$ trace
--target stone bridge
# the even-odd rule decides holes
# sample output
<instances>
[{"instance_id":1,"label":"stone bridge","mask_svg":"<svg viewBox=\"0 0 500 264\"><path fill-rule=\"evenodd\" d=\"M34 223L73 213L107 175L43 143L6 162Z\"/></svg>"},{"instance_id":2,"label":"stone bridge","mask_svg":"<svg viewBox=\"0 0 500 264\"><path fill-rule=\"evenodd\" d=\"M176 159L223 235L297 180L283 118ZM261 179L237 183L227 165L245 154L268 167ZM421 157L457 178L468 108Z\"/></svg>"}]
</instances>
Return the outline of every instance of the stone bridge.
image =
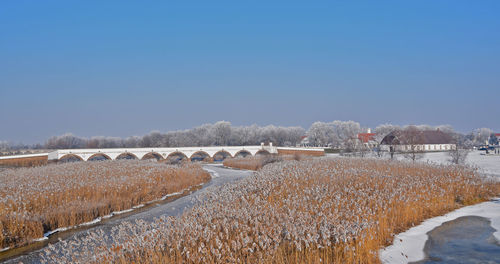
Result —
<instances>
[{"instance_id":1,"label":"stone bridge","mask_svg":"<svg viewBox=\"0 0 500 264\"><path fill-rule=\"evenodd\" d=\"M48 153L48 162L58 161L79 160L83 161L104 160L131 159L135 159L144 160L148 159L165 160L176 160L185 159L193 161L209 160L220 161L230 157L243 157L251 155L253 156L263 154L274 154L278 153L277 149L271 145L267 146L262 145L260 146L223 146L201 147L158 148L121 148L99 149L68 149L58 150Z\"/></svg>"}]
</instances>

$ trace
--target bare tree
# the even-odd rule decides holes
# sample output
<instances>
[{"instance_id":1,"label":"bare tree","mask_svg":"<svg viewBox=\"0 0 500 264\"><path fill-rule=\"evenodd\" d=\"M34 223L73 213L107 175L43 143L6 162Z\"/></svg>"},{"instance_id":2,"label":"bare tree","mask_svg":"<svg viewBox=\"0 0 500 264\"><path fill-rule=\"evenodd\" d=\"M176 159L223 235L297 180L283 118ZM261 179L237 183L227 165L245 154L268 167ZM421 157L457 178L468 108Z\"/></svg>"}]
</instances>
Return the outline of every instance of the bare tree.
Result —
<instances>
[{"instance_id":1,"label":"bare tree","mask_svg":"<svg viewBox=\"0 0 500 264\"><path fill-rule=\"evenodd\" d=\"M370 150L367 145L366 145L362 143L357 143L355 146L355 151L357 156L364 157L368 155L370 151Z\"/></svg>"},{"instance_id":2,"label":"bare tree","mask_svg":"<svg viewBox=\"0 0 500 264\"><path fill-rule=\"evenodd\" d=\"M400 139L402 143L406 148L403 152L405 158L410 159L414 162L419 159L423 158L424 155L422 147L422 131L415 126L407 126L403 131L402 138Z\"/></svg>"},{"instance_id":3,"label":"bare tree","mask_svg":"<svg viewBox=\"0 0 500 264\"><path fill-rule=\"evenodd\" d=\"M453 139L453 141L455 144L455 148L453 148L448 152L447 153L449 157L449 161L454 164L461 164L461 165L465 164L465 161L470 151L470 150L469 146L465 145L466 141L461 140L462 136L462 135L456 133L452 135Z\"/></svg>"},{"instance_id":4,"label":"bare tree","mask_svg":"<svg viewBox=\"0 0 500 264\"><path fill-rule=\"evenodd\" d=\"M462 148L459 148L457 145L457 147L453 149L448 152L449 157L449 161L454 164L465 164L465 161L470 151L470 150Z\"/></svg>"},{"instance_id":5,"label":"bare tree","mask_svg":"<svg viewBox=\"0 0 500 264\"><path fill-rule=\"evenodd\" d=\"M376 157L380 158L384 157L384 153L385 154L381 147L380 146L376 146L373 150L374 153Z\"/></svg>"}]
</instances>

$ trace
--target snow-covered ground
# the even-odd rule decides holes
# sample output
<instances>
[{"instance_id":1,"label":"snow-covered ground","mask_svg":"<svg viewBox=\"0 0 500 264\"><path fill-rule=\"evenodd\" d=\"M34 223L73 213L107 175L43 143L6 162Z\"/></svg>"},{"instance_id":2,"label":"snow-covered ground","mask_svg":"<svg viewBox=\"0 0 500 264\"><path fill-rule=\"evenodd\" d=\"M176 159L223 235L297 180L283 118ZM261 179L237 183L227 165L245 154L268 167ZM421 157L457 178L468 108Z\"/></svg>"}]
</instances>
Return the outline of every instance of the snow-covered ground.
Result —
<instances>
[{"instance_id":1,"label":"snow-covered ground","mask_svg":"<svg viewBox=\"0 0 500 264\"><path fill-rule=\"evenodd\" d=\"M465 164L479 169L479 171L488 176L494 176L500 181L500 155L485 155L485 151L471 151L467 156ZM451 164L449 156L447 152L430 152L424 154L423 158L418 160L420 162L442 164ZM394 158L398 160L408 160L402 155L396 154ZM333 158L338 157L342 157L338 154L326 154L326 157L330 157ZM388 159L389 155L386 153L381 159ZM378 158L373 155L368 155L368 157L373 158Z\"/></svg>"},{"instance_id":2,"label":"snow-covered ground","mask_svg":"<svg viewBox=\"0 0 500 264\"><path fill-rule=\"evenodd\" d=\"M422 260L425 258L424 247L428 237L427 233L437 227L446 222L451 221L463 216L478 216L487 218L491 221L491 225L496 231L494 234L495 238L500 241L500 200L499 198L486 202L480 204L464 207L445 215L429 219L425 221L421 224L395 236L394 241L392 245L380 251L380 256L383 263L408 263ZM484 155L484 152L474 151L467 155L466 164L477 168L483 173L488 176L500 181L500 155ZM449 164L449 156L442 151L437 153L427 153L421 161L442 164Z\"/></svg>"},{"instance_id":3,"label":"snow-covered ground","mask_svg":"<svg viewBox=\"0 0 500 264\"><path fill-rule=\"evenodd\" d=\"M500 155L485 155L483 151L473 151L468 154L466 161L466 164L477 168L484 174L497 177L500 181ZM426 153L422 159L422 161L432 162L442 164L450 164L448 154L445 152L436 152L434 153Z\"/></svg>"}]
</instances>

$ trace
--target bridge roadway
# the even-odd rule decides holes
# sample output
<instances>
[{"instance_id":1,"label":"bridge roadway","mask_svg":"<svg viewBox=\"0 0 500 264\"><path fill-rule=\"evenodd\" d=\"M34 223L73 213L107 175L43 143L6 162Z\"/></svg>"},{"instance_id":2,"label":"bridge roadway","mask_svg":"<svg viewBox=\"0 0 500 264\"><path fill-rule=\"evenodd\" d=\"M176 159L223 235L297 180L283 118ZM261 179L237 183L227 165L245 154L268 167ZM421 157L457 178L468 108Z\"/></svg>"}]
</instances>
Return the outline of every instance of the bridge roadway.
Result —
<instances>
[{"instance_id":1,"label":"bridge roadway","mask_svg":"<svg viewBox=\"0 0 500 264\"><path fill-rule=\"evenodd\" d=\"M220 160L229 157L243 157L251 155L253 156L261 154L274 154L278 153L277 148L272 146L262 146L223 146L201 147L158 148L120 148L98 149L66 149L58 150L48 153L48 161L58 161L68 159L76 159L84 161L95 160L135 159L155 159L159 160L170 159L203 159L207 158L216 160Z\"/></svg>"}]
</instances>

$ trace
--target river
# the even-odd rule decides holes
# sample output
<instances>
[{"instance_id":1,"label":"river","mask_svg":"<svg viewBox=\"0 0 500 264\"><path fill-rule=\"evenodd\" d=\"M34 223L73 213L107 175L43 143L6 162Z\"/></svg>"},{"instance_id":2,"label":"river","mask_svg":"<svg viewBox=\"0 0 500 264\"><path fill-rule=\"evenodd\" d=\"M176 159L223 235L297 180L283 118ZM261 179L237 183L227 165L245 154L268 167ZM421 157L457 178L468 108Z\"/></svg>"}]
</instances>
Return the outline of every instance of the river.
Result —
<instances>
[{"instance_id":1,"label":"river","mask_svg":"<svg viewBox=\"0 0 500 264\"><path fill-rule=\"evenodd\" d=\"M48 246L49 243L61 252L65 252L58 240L79 240L88 235L88 231L97 231L101 230L109 234L113 227L117 226L126 221L142 220L151 222L162 216L177 216L183 213L187 209L191 208L194 204L194 198L212 190L216 187L228 183L240 180L253 174L252 171L228 169L221 166L209 164L202 167L212 174L212 179L198 190L186 195L172 201L161 202L133 211L129 213L116 216L93 225L82 228L74 229L63 232L56 233L47 240L35 243L25 247L7 251L0 254L0 260L4 263L39 263L43 249Z\"/></svg>"},{"instance_id":2,"label":"river","mask_svg":"<svg viewBox=\"0 0 500 264\"><path fill-rule=\"evenodd\" d=\"M500 263L500 246L493 234L496 230L491 227L491 222L487 218L476 216L463 216L451 221L447 222L427 233L429 238L426 242L424 249L426 256L425 260L417 262L419 264L431 264L435 263L448 264L460 263L467 264L483 263L486 264Z\"/></svg>"}]
</instances>

